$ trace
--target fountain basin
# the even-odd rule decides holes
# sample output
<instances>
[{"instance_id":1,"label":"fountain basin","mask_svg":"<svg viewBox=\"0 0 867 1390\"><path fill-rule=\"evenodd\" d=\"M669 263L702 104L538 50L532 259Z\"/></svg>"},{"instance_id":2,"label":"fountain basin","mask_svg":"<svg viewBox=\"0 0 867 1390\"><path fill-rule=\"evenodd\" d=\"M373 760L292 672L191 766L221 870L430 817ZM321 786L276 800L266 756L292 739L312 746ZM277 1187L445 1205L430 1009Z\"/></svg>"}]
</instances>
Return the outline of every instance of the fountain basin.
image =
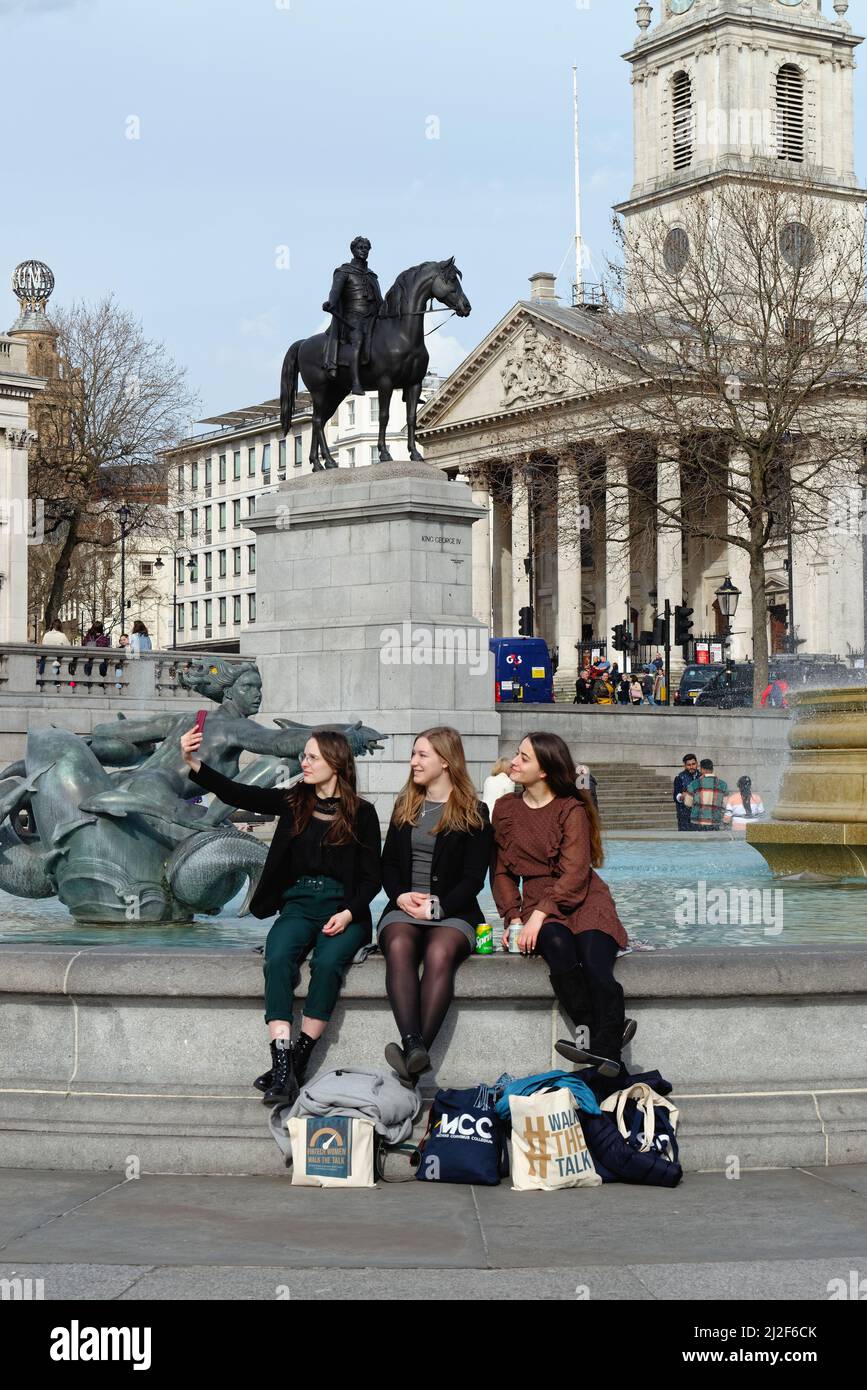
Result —
<instances>
[{"instance_id":1,"label":"fountain basin","mask_svg":"<svg viewBox=\"0 0 867 1390\"><path fill-rule=\"evenodd\" d=\"M809 689L791 694L790 752L774 814L771 820L747 827L747 841L763 855L775 876L809 872L835 877L867 877L867 687Z\"/></svg>"}]
</instances>

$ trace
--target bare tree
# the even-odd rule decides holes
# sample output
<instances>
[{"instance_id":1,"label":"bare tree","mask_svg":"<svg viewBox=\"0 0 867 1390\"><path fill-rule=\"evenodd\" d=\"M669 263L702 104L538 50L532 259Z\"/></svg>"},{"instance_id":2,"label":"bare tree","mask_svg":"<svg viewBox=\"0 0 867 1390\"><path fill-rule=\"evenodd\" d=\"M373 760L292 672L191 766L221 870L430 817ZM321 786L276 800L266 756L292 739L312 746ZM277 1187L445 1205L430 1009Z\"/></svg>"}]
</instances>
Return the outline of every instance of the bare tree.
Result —
<instances>
[{"instance_id":1,"label":"bare tree","mask_svg":"<svg viewBox=\"0 0 867 1390\"><path fill-rule=\"evenodd\" d=\"M675 228L661 213L648 213L635 230L615 219L621 254L609 271L609 309L598 317L598 333L606 350L596 370L595 399L611 431L634 441L637 466L629 466L621 485L633 512L655 514L656 525L682 526L688 536L740 548L748 558L756 697L768 682L765 556L790 533L802 543L822 544L829 535L829 500L860 490L864 447L867 328L863 218L860 208L831 200L809 176L783 181L771 165L762 174L729 181L683 205ZM680 499L658 497L655 469L641 466L649 451L675 446L680 456Z\"/></svg>"},{"instance_id":2,"label":"bare tree","mask_svg":"<svg viewBox=\"0 0 867 1390\"><path fill-rule=\"evenodd\" d=\"M128 536L154 524L154 511L166 502L166 464L161 452L181 440L194 403L183 369L170 358L163 345L145 339L141 325L110 296L94 305L78 303L54 313L60 369L40 400L37 413L37 441L30 458L30 494L44 500L46 549L53 564L49 575L39 574L44 594L44 626L52 625L66 597L75 558L87 563L100 553L111 555L118 547L119 525L117 512L122 503L130 509L126 529Z\"/></svg>"}]
</instances>

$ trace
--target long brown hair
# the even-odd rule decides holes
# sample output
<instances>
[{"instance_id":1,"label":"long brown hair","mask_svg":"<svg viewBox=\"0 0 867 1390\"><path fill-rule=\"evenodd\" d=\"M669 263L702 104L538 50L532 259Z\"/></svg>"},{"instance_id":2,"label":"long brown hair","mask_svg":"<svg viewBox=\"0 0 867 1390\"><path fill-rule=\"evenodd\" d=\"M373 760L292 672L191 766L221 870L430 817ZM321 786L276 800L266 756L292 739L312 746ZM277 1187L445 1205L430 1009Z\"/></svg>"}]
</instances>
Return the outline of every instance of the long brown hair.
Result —
<instances>
[{"instance_id":1,"label":"long brown hair","mask_svg":"<svg viewBox=\"0 0 867 1390\"><path fill-rule=\"evenodd\" d=\"M338 731L326 728L313 728L308 737L316 741L322 756L337 778L336 793L338 807L332 823L323 837L323 842L333 845L345 845L356 839L356 829L360 799L357 792L356 766L350 744L344 735ZM293 816L295 834L300 834L307 826L316 808L317 794L314 786L300 782L290 789L288 796Z\"/></svg>"},{"instance_id":2,"label":"long brown hair","mask_svg":"<svg viewBox=\"0 0 867 1390\"><path fill-rule=\"evenodd\" d=\"M421 738L427 739L438 756L446 763L453 789L445 805L435 833L451 830L466 833L483 829L484 819L479 809L477 792L469 776L461 737L458 731L449 726L435 726L416 735L414 745ZM396 826L417 825L425 798L425 789L414 784L411 770L407 782L396 799L392 817Z\"/></svg>"},{"instance_id":3,"label":"long brown hair","mask_svg":"<svg viewBox=\"0 0 867 1390\"><path fill-rule=\"evenodd\" d=\"M545 731L527 733L524 737L530 742L541 770L545 773L548 786L555 796L577 799L582 804L588 817L591 853L591 865L597 869L604 861L601 833L601 822L590 792L576 786L577 772L569 747L559 735Z\"/></svg>"}]
</instances>

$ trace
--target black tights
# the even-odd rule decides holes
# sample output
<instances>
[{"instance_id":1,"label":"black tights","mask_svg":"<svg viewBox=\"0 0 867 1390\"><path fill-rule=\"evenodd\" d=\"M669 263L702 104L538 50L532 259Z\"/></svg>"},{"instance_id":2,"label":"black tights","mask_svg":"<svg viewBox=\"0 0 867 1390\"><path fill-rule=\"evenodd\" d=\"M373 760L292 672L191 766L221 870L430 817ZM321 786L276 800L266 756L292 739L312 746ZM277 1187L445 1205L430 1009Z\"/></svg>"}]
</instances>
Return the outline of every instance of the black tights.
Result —
<instances>
[{"instance_id":1,"label":"black tights","mask_svg":"<svg viewBox=\"0 0 867 1390\"><path fill-rule=\"evenodd\" d=\"M471 953L469 940L458 928L445 926L424 926L396 920L385 927L379 937L379 944L386 960L386 989L400 1036L421 1035L429 1049L438 1033L453 998L455 976L459 966ZM422 963L424 969L420 981L418 970Z\"/></svg>"},{"instance_id":2,"label":"black tights","mask_svg":"<svg viewBox=\"0 0 867 1390\"><path fill-rule=\"evenodd\" d=\"M546 921L540 930L537 939L536 950L543 958L552 974L566 972L578 965L582 967L590 991L614 999L622 998L622 989L612 973L618 950L617 942L606 932L592 930L574 934L564 924L554 921Z\"/></svg>"}]
</instances>

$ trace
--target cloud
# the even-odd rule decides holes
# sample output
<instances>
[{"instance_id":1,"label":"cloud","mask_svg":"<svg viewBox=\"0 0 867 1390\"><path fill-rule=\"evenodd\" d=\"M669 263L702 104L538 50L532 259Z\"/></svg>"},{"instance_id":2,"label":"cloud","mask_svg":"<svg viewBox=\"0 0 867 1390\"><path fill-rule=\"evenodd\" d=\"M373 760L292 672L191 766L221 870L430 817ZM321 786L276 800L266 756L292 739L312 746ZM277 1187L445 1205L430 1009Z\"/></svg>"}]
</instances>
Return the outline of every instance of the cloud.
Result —
<instances>
[{"instance_id":1,"label":"cloud","mask_svg":"<svg viewBox=\"0 0 867 1390\"><path fill-rule=\"evenodd\" d=\"M441 329L425 339L430 358L429 370L443 376L449 376L468 355L468 349L455 337ZM438 323L443 323L443 316L438 315L427 315L425 321L425 331L427 332Z\"/></svg>"}]
</instances>

